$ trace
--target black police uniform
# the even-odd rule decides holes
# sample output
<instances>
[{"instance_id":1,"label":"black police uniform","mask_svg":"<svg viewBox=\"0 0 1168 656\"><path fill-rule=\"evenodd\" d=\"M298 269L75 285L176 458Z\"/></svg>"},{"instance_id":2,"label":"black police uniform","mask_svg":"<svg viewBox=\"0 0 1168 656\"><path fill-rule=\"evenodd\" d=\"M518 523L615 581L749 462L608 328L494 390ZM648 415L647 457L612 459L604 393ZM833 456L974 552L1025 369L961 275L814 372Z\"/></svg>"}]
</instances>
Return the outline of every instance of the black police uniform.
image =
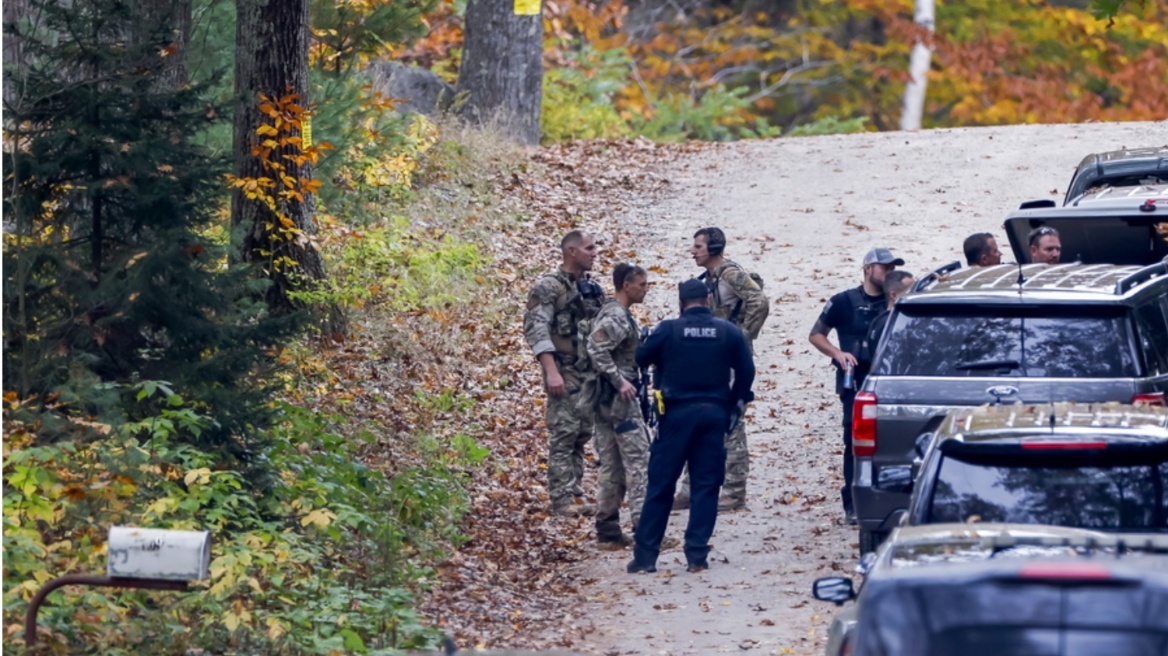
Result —
<instances>
[{"instance_id":1,"label":"black police uniform","mask_svg":"<svg viewBox=\"0 0 1168 656\"><path fill-rule=\"evenodd\" d=\"M719 490L724 480L726 452L724 442L732 412L739 401L748 402L754 398L750 390L755 372L750 350L740 329L728 322L714 317L708 307L693 307L685 310L680 318L661 322L636 353L638 366L656 366L660 390L665 398L665 410L658 427L659 435L651 446L646 497L635 535L634 559L628 571L654 571L672 506L676 483L687 463L691 479L691 509L685 536L685 555L690 566L707 567L708 543L715 526ZM686 284L691 282L683 283L681 294L685 300Z\"/></svg>"},{"instance_id":2,"label":"black police uniform","mask_svg":"<svg viewBox=\"0 0 1168 656\"><path fill-rule=\"evenodd\" d=\"M845 510L850 516L853 510L852 485L854 474L854 458L852 454L852 432L853 404L857 391L861 386L871 367L871 355L863 352L862 345L873 321L886 307L885 295L871 296L864 292L863 285L833 296L817 320L825 326L836 330L841 351L850 353L857 358L858 363L853 372L855 383L852 389L844 389L844 372L833 359L836 370L836 392L839 396L843 407L843 434L844 442L843 465L845 483L841 491L842 502Z\"/></svg>"}]
</instances>

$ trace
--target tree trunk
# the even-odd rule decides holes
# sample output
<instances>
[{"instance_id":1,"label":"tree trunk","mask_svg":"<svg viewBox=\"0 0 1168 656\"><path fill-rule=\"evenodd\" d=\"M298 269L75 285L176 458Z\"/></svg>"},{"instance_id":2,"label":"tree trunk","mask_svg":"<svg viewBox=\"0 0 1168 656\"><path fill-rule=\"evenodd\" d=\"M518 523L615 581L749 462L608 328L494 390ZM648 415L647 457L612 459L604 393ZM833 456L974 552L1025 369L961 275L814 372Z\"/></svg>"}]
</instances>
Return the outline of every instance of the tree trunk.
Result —
<instances>
[{"instance_id":1,"label":"tree trunk","mask_svg":"<svg viewBox=\"0 0 1168 656\"><path fill-rule=\"evenodd\" d=\"M901 130L919 130L922 125L922 118L927 86L927 75L930 65L932 49L931 45L934 28L934 0L916 0L915 22L919 26L921 33L914 44L910 59L910 78L905 89L903 109L900 126Z\"/></svg>"},{"instance_id":2,"label":"tree trunk","mask_svg":"<svg viewBox=\"0 0 1168 656\"><path fill-rule=\"evenodd\" d=\"M463 114L467 120L477 124L497 122L508 135L524 144L538 144L541 135L540 118L542 83L542 49L543 27L538 7L534 15L516 15L516 0L469 0L466 12L463 54L458 83L458 92L468 92L468 98Z\"/></svg>"},{"instance_id":3,"label":"tree trunk","mask_svg":"<svg viewBox=\"0 0 1168 656\"><path fill-rule=\"evenodd\" d=\"M275 179L276 186L268 191L274 196L284 189L275 170L264 164L275 162L293 182L311 178L311 163L290 159L301 154L300 144L286 143L275 147L264 157L252 152L266 138L256 134L261 125L272 123L272 119L260 111L261 94L274 101L295 94L295 105L308 107L308 0L237 0L234 137L235 176L240 179ZM294 311L304 307L289 297L290 292L316 288L325 278L323 260L308 238L316 231L309 195L303 193L303 201L293 197L277 198L275 212L263 199L249 198L237 188L232 199L232 222L242 236L240 255L245 261L259 264L272 282L266 296L269 306L279 314ZM300 127L293 127L289 132L270 137L300 136Z\"/></svg>"},{"instance_id":4,"label":"tree trunk","mask_svg":"<svg viewBox=\"0 0 1168 656\"><path fill-rule=\"evenodd\" d=\"M187 69L188 44L193 23L193 0L139 0L136 7L137 15L134 26L135 38L138 42L147 42L152 39L161 42L170 42L164 47L165 55L165 66L160 76L159 82L163 88L170 90L178 89L188 82Z\"/></svg>"},{"instance_id":5,"label":"tree trunk","mask_svg":"<svg viewBox=\"0 0 1168 656\"><path fill-rule=\"evenodd\" d=\"M7 70L2 88L3 101L9 113L19 100L19 92L20 82L23 78L23 67L27 65L22 39L9 31L8 26L23 18L30 21L35 21L35 17L31 15L31 9L28 0L7 0L2 4L3 22L5 29L2 41L3 61Z\"/></svg>"}]
</instances>

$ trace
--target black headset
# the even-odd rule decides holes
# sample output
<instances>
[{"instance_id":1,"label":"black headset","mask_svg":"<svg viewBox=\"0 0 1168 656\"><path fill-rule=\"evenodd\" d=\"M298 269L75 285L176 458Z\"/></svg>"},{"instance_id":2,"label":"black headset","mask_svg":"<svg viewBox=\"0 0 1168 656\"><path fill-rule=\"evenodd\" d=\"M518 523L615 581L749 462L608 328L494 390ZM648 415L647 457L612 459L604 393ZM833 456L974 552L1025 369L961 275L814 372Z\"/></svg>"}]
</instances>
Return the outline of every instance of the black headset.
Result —
<instances>
[{"instance_id":1,"label":"black headset","mask_svg":"<svg viewBox=\"0 0 1168 656\"><path fill-rule=\"evenodd\" d=\"M705 229L707 237L707 247L708 253L712 256L716 256L721 255L726 245L726 240L724 232L720 228L714 227L710 227Z\"/></svg>"}]
</instances>

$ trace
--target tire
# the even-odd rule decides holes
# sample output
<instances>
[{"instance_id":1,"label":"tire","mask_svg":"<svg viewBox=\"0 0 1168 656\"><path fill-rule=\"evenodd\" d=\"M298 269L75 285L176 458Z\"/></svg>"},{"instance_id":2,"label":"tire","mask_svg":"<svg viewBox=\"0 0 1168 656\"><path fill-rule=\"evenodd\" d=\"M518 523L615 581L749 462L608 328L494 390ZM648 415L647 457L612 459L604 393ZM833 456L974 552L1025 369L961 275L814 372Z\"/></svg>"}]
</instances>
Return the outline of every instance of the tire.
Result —
<instances>
[{"instance_id":1,"label":"tire","mask_svg":"<svg viewBox=\"0 0 1168 656\"><path fill-rule=\"evenodd\" d=\"M861 530L859 533L859 547L861 556L875 550L884 540L888 534L881 531L867 531Z\"/></svg>"}]
</instances>

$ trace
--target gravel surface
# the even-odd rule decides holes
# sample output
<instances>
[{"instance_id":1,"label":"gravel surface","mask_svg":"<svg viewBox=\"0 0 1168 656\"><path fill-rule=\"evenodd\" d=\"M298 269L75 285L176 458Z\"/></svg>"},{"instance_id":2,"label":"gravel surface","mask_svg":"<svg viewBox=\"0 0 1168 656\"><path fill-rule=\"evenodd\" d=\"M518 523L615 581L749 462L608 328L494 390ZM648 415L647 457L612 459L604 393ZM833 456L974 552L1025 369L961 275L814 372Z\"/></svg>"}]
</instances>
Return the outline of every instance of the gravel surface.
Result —
<instances>
[{"instance_id":1,"label":"gravel surface","mask_svg":"<svg viewBox=\"0 0 1168 656\"><path fill-rule=\"evenodd\" d=\"M1087 153L1168 143L1168 122L1153 123L1016 126L797 138L715 145L684 155L660 172L672 189L663 202L629 211L627 219L638 225L645 239L634 259L659 268L650 277L661 283L649 294L649 315L659 318L675 313L676 282L699 272L687 255L693 231L708 224L722 227L728 235L727 256L762 274L773 309L757 345L757 401L749 415L751 473L747 510L719 516L708 573L687 574L680 549L662 554L657 575L627 575L623 569L632 552L603 552L575 567L588 602L564 620L585 625L588 654L671 655L742 653L811 655L821 653L834 607L810 598L811 583L817 577L850 572L859 553L855 530L843 524L838 493L842 444L831 364L807 342L808 331L829 295L860 283L863 252L874 246L889 246L917 276L961 256L961 243L969 233L994 232L1007 260L1011 262L1000 221L1024 199L1061 198L1074 168ZM674 512L668 534L681 538L687 513Z\"/></svg>"}]
</instances>

